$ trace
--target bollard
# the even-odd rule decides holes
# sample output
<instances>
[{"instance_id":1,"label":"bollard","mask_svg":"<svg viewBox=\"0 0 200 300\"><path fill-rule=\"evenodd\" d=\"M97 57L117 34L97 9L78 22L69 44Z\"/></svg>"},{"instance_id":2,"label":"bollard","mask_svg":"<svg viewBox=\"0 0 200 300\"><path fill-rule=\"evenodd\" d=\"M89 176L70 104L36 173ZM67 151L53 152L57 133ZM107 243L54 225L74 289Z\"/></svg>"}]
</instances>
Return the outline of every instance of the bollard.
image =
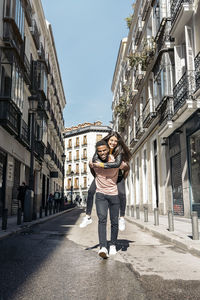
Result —
<instances>
[{"instance_id":1,"label":"bollard","mask_svg":"<svg viewBox=\"0 0 200 300\"><path fill-rule=\"evenodd\" d=\"M136 219L140 219L140 213L139 206L136 206Z\"/></svg>"},{"instance_id":2,"label":"bollard","mask_svg":"<svg viewBox=\"0 0 200 300\"><path fill-rule=\"evenodd\" d=\"M159 225L159 213L158 208L154 208L154 225L157 226Z\"/></svg>"},{"instance_id":3,"label":"bollard","mask_svg":"<svg viewBox=\"0 0 200 300\"><path fill-rule=\"evenodd\" d=\"M6 230L7 228L7 223L8 213L8 209L3 209L2 214L2 230Z\"/></svg>"},{"instance_id":4,"label":"bollard","mask_svg":"<svg viewBox=\"0 0 200 300\"><path fill-rule=\"evenodd\" d=\"M174 231L174 218L172 210L169 210L168 213L168 221L169 231Z\"/></svg>"},{"instance_id":5,"label":"bollard","mask_svg":"<svg viewBox=\"0 0 200 300\"><path fill-rule=\"evenodd\" d=\"M21 225L22 213L22 209L20 208L18 208L17 213L17 225Z\"/></svg>"},{"instance_id":6,"label":"bollard","mask_svg":"<svg viewBox=\"0 0 200 300\"><path fill-rule=\"evenodd\" d=\"M134 205L131 205L131 217L134 217Z\"/></svg>"},{"instance_id":7,"label":"bollard","mask_svg":"<svg viewBox=\"0 0 200 300\"><path fill-rule=\"evenodd\" d=\"M144 209L144 222L148 222L148 207L145 206Z\"/></svg>"},{"instance_id":8,"label":"bollard","mask_svg":"<svg viewBox=\"0 0 200 300\"><path fill-rule=\"evenodd\" d=\"M42 218L42 206L40 206L40 218Z\"/></svg>"},{"instance_id":9,"label":"bollard","mask_svg":"<svg viewBox=\"0 0 200 300\"><path fill-rule=\"evenodd\" d=\"M194 210L191 214L192 224L192 234L193 240L199 240L199 235L198 220L198 213L195 211Z\"/></svg>"},{"instance_id":10,"label":"bollard","mask_svg":"<svg viewBox=\"0 0 200 300\"><path fill-rule=\"evenodd\" d=\"M45 205L45 216L49 215L48 214L48 207L49 206Z\"/></svg>"},{"instance_id":11,"label":"bollard","mask_svg":"<svg viewBox=\"0 0 200 300\"><path fill-rule=\"evenodd\" d=\"M126 208L126 215L129 216L130 214L129 209L129 205L127 205Z\"/></svg>"}]
</instances>

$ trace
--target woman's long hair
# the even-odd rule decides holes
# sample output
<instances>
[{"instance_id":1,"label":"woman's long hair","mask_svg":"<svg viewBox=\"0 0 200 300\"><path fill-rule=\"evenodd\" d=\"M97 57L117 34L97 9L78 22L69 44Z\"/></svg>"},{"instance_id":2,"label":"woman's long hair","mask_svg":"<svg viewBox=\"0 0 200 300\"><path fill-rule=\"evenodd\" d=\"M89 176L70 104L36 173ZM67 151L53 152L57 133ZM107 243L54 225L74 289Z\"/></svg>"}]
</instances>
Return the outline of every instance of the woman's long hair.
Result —
<instances>
[{"instance_id":1,"label":"woman's long hair","mask_svg":"<svg viewBox=\"0 0 200 300\"><path fill-rule=\"evenodd\" d=\"M115 136L117 138L118 142L117 146L114 148L113 153L113 154L115 158L120 154L122 154L122 160L128 162L131 158L131 153L129 149L124 142L122 138L119 134L118 132L114 131L110 131L107 136L106 136L102 139L105 140L108 144L108 140L112 137Z\"/></svg>"}]
</instances>

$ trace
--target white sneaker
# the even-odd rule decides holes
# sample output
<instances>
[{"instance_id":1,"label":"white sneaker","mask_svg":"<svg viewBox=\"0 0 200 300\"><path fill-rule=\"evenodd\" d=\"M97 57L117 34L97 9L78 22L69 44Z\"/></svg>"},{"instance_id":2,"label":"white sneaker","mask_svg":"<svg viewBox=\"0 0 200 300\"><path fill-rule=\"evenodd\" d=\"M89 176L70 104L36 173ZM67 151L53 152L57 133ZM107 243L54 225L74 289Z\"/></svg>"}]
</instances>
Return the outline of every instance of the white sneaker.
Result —
<instances>
[{"instance_id":1,"label":"white sneaker","mask_svg":"<svg viewBox=\"0 0 200 300\"><path fill-rule=\"evenodd\" d=\"M83 228L92 223L92 220L90 216L88 219L88 216L84 216L86 217L83 217L83 219L80 225L79 224L80 228Z\"/></svg>"},{"instance_id":2,"label":"white sneaker","mask_svg":"<svg viewBox=\"0 0 200 300\"><path fill-rule=\"evenodd\" d=\"M116 246L115 245L111 245L109 249L109 255L116 255L117 251L116 250Z\"/></svg>"},{"instance_id":3,"label":"white sneaker","mask_svg":"<svg viewBox=\"0 0 200 300\"><path fill-rule=\"evenodd\" d=\"M99 250L98 254L99 256L105 259L109 257L108 252L108 250L104 247L103 247Z\"/></svg>"},{"instance_id":4,"label":"white sneaker","mask_svg":"<svg viewBox=\"0 0 200 300\"><path fill-rule=\"evenodd\" d=\"M119 229L120 231L124 231L125 229L125 219L122 217L120 217L119 220Z\"/></svg>"}]
</instances>

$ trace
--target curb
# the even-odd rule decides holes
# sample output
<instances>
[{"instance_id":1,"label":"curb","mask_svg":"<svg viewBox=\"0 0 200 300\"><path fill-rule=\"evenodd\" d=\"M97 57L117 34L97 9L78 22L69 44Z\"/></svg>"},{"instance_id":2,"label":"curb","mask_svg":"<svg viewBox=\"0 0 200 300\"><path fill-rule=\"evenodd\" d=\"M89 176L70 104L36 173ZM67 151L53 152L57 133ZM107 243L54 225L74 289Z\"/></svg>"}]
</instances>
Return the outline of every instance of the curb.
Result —
<instances>
[{"instance_id":1,"label":"curb","mask_svg":"<svg viewBox=\"0 0 200 300\"><path fill-rule=\"evenodd\" d=\"M166 232L161 232L164 230L158 228L157 230L152 226L156 226L154 225L150 225L148 226L137 221L136 220L125 217L125 218L127 221L128 222L136 225L142 229L149 232L153 234L154 236L167 241L186 251L187 251L193 255L195 255L200 256L200 240L193 241L193 240L188 237L187 236L188 240L182 241L187 238L183 235L180 237L175 237L166 229L165 228ZM197 245L192 245L191 242L196 244Z\"/></svg>"},{"instance_id":2,"label":"curb","mask_svg":"<svg viewBox=\"0 0 200 300\"><path fill-rule=\"evenodd\" d=\"M19 228L15 228L10 230L11 231L2 231L2 233L0 233L0 240L2 240L7 237L13 235L22 231L27 228L29 228L37 224L41 224L46 222L65 213L69 212L75 208L76 207L73 207L58 213L50 215L44 218L39 218L36 220L29 222L25 223L22 225L17 225L15 226L20 226ZM8 228L7 230L9 230Z\"/></svg>"}]
</instances>

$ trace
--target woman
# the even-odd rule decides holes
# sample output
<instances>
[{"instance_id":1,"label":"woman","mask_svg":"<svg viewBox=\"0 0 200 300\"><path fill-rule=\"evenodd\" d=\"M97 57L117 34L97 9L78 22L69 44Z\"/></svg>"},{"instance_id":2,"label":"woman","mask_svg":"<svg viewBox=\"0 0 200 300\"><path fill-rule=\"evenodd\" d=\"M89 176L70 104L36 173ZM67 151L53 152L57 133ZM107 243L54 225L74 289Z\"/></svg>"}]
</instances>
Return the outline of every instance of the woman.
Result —
<instances>
[{"instance_id":1,"label":"woman","mask_svg":"<svg viewBox=\"0 0 200 300\"><path fill-rule=\"evenodd\" d=\"M98 157L96 153L95 154L92 161L92 165L96 167L101 167L106 169L111 168L117 168L121 165L122 161L128 163L131 157L130 151L126 145L123 141L120 135L115 131L111 131L107 136L103 138L107 143L110 149L110 155L114 155L115 161L113 162L109 162L105 163L99 162L95 162ZM125 180L127 176L129 171L123 173L119 169L118 183L117 181L119 200L120 198L120 207L119 230L125 230L125 220L124 220L126 204L125 184ZM92 223L91 214L93 204L93 200L96 189L95 179L93 181L88 191L86 215L80 225L81 229Z\"/></svg>"}]
</instances>

